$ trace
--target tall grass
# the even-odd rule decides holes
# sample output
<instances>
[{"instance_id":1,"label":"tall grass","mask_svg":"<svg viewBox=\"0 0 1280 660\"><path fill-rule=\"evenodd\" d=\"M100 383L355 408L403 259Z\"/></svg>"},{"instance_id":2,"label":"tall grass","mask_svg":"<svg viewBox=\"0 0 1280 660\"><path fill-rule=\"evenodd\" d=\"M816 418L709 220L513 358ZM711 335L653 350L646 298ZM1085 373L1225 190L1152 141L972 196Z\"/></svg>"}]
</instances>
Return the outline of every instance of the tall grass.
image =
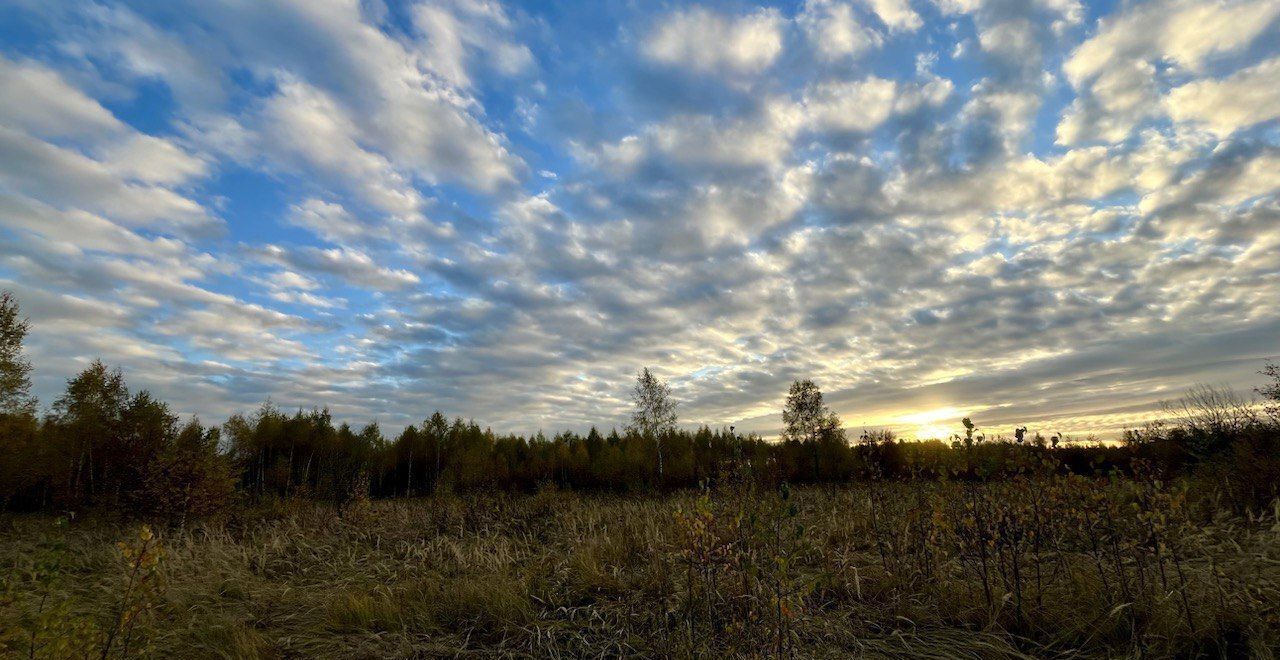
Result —
<instances>
[{"instance_id":1,"label":"tall grass","mask_svg":"<svg viewBox=\"0 0 1280 660\"><path fill-rule=\"evenodd\" d=\"M313 502L281 501L214 522L148 534L101 519L59 523L50 516L9 516L0 521L0 559L8 577L0 620L5 653L19 657L159 656L194 657L429 657L467 653L494 656L807 657L817 655L880 657L1271 657L1280 642L1280 525L1274 508L1251 519L1235 516L1191 495L1185 485L1140 475L1130 478L1066 474L1051 465L1032 464L1003 481L979 482L958 474L935 480L881 480L840 487L775 488L750 478L727 478L712 486L660 496L587 495L551 489L530 495L476 494L367 502L342 509Z\"/></svg>"}]
</instances>

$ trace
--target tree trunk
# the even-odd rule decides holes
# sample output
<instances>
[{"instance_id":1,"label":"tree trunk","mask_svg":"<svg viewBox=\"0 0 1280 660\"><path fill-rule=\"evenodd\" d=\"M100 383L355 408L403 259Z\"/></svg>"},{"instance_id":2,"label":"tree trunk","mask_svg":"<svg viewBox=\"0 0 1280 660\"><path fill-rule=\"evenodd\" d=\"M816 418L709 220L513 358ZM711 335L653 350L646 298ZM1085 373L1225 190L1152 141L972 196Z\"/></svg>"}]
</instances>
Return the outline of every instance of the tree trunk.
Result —
<instances>
[{"instance_id":1,"label":"tree trunk","mask_svg":"<svg viewBox=\"0 0 1280 660\"><path fill-rule=\"evenodd\" d=\"M657 456L658 484L660 488L663 485L664 479L664 473L662 439L659 435L657 442Z\"/></svg>"}]
</instances>

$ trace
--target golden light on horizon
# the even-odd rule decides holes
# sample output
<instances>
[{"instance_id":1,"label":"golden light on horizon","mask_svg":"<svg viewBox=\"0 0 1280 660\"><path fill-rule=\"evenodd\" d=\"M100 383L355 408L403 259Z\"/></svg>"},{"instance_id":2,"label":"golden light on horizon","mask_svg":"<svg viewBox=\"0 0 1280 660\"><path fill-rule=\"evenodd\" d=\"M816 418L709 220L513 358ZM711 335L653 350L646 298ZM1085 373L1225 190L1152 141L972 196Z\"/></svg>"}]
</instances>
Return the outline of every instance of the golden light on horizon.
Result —
<instances>
[{"instance_id":1,"label":"golden light on horizon","mask_svg":"<svg viewBox=\"0 0 1280 660\"><path fill-rule=\"evenodd\" d=\"M945 406L909 414L898 416L892 426L910 432L916 439L945 439L955 433L960 426L960 420L967 415L966 411L953 406Z\"/></svg>"},{"instance_id":2,"label":"golden light on horizon","mask_svg":"<svg viewBox=\"0 0 1280 660\"><path fill-rule=\"evenodd\" d=\"M952 427L940 425L922 425L915 428L914 435L917 440L929 440L933 439L944 440L956 433Z\"/></svg>"}]
</instances>

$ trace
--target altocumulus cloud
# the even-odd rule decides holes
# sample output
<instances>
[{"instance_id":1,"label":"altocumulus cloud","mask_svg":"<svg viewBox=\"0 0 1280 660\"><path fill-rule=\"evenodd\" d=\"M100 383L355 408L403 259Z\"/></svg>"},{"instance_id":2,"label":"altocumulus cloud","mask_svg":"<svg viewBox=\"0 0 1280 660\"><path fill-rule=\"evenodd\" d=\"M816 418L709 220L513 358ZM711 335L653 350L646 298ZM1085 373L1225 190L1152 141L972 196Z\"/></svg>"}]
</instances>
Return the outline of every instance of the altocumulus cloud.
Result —
<instances>
[{"instance_id":1,"label":"altocumulus cloud","mask_svg":"<svg viewBox=\"0 0 1280 660\"><path fill-rule=\"evenodd\" d=\"M341 418L403 426L438 408L515 432L621 423L634 370L648 364L672 382L685 423L731 424L771 434L790 379L814 377L849 425L936 426L963 412L996 429L1019 422L1052 431L1111 433L1155 414L1159 401L1200 380L1250 387L1261 360L1280 351L1280 7L1272 0L1153 0L1097 6L1073 0L811 0L773 4L718 0L680 6L616 1L547 4L474 0L77 2L18 0L0 11L0 287L16 290L35 327L30 344L42 400L54 400L64 380L96 356L127 368L131 382L211 420L271 398L283 406L327 405Z\"/></svg>"}]
</instances>

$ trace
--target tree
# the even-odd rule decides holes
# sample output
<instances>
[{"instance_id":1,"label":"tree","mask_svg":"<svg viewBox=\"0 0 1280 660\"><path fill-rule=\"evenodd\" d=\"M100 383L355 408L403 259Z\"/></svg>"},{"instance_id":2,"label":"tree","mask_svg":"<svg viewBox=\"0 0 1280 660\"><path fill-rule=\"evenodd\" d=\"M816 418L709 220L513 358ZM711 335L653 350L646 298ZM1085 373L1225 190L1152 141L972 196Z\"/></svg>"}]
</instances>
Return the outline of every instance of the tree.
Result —
<instances>
[{"instance_id":1,"label":"tree","mask_svg":"<svg viewBox=\"0 0 1280 660\"><path fill-rule=\"evenodd\" d=\"M644 438L655 442L657 449L657 467L659 482L663 479L663 437L675 429L677 420L676 403L671 400L668 385L653 375L649 368L645 367L638 375L632 396L635 408L633 412L629 429Z\"/></svg>"},{"instance_id":2,"label":"tree","mask_svg":"<svg viewBox=\"0 0 1280 660\"><path fill-rule=\"evenodd\" d=\"M1257 389L1257 393L1267 401L1265 409L1275 423L1280 424L1280 363L1268 361L1260 373L1270 378L1271 382Z\"/></svg>"},{"instance_id":3,"label":"tree","mask_svg":"<svg viewBox=\"0 0 1280 660\"><path fill-rule=\"evenodd\" d=\"M1225 449L1258 421L1253 401L1247 400L1237 392L1226 386L1197 384L1178 400L1163 403L1163 410L1170 419L1175 420L1187 436L1183 439L1184 446L1194 457L1203 458Z\"/></svg>"},{"instance_id":4,"label":"tree","mask_svg":"<svg viewBox=\"0 0 1280 660\"><path fill-rule=\"evenodd\" d=\"M445 445L449 435L449 426L446 418L442 412L437 410L424 424L422 431L431 441L434 464L434 472L432 487L436 487L440 483L443 467L443 456L446 449Z\"/></svg>"},{"instance_id":5,"label":"tree","mask_svg":"<svg viewBox=\"0 0 1280 660\"><path fill-rule=\"evenodd\" d=\"M234 484L226 458L218 452L219 434L216 428L204 429L194 417L178 432L165 451L147 483L148 491L145 496L153 513L166 516L174 523L182 525L189 519L209 515L223 508L233 499Z\"/></svg>"},{"instance_id":6,"label":"tree","mask_svg":"<svg viewBox=\"0 0 1280 660\"><path fill-rule=\"evenodd\" d=\"M27 320L21 317L17 301L9 291L2 291L0 295L0 506L6 506L12 497L28 493L48 474L43 474L47 469L47 447L37 439L38 422L35 416L35 399L29 395L31 364L22 354L22 344L29 327Z\"/></svg>"},{"instance_id":7,"label":"tree","mask_svg":"<svg viewBox=\"0 0 1280 660\"><path fill-rule=\"evenodd\" d=\"M150 507L155 492L167 488L167 480L156 476L161 470L162 458L178 433L178 416L172 413L167 404L156 399L145 390L133 395L122 413L118 434L101 458L113 489L115 501L123 504L131 510L142 511Z\"/></svg>"},{"instance_id":8,"label":"tree","mask_svg":"<svg viewBox=\"0 0 1280 660\"><path fill-rule=\"evenodd\" d=\"M783 440L787 442L795 442L810 446L815 480L822 477L820 460L821 446L843 441L843 433L838 416L825 405L821 391L810 379L793 381L783 411Z\"/></svg>"},{"instance_id":9,"label":"tree","mask_svg":"<svg viewBox=\"0 0 1280 660\"><path fill-rule=\"evenodd\" d=\"M783 410L783 420L784 424L783 437L785 441L807 442L815 442L839 428L840 421L837 415L829 410L823 401L823 394L810 379L793 381Z\"/></svg>"},{"instance_id":10,"label":"tree","mask_svg":"<svg viewBox=\"0 0 1280 660\"><path fill-rule=\"evenodd\" d=\"M68 441L70 467L69 488L71 495L77 498L86 494L91 501L105 477L114 455L114 445L121 434L124 414L129 402L129 394L121 371L108 369L100 360L95 360L89 367L68 382L66 393L54 404L56 418Z\"/></svg>"},{"instance_id":11,"label":"tree","mask_svg":"<svg viewBox=\"0 0 1280 660\"><path fill-rule=\"evenodd\" d=\"M0 293L0 415L29 415L35 412L35 400L30 395L30 378L31 364L22 353L23 343L29 328L28 320L21 317L18 303L11 292L4 291Z\"/></svg>"}]
</instances>

